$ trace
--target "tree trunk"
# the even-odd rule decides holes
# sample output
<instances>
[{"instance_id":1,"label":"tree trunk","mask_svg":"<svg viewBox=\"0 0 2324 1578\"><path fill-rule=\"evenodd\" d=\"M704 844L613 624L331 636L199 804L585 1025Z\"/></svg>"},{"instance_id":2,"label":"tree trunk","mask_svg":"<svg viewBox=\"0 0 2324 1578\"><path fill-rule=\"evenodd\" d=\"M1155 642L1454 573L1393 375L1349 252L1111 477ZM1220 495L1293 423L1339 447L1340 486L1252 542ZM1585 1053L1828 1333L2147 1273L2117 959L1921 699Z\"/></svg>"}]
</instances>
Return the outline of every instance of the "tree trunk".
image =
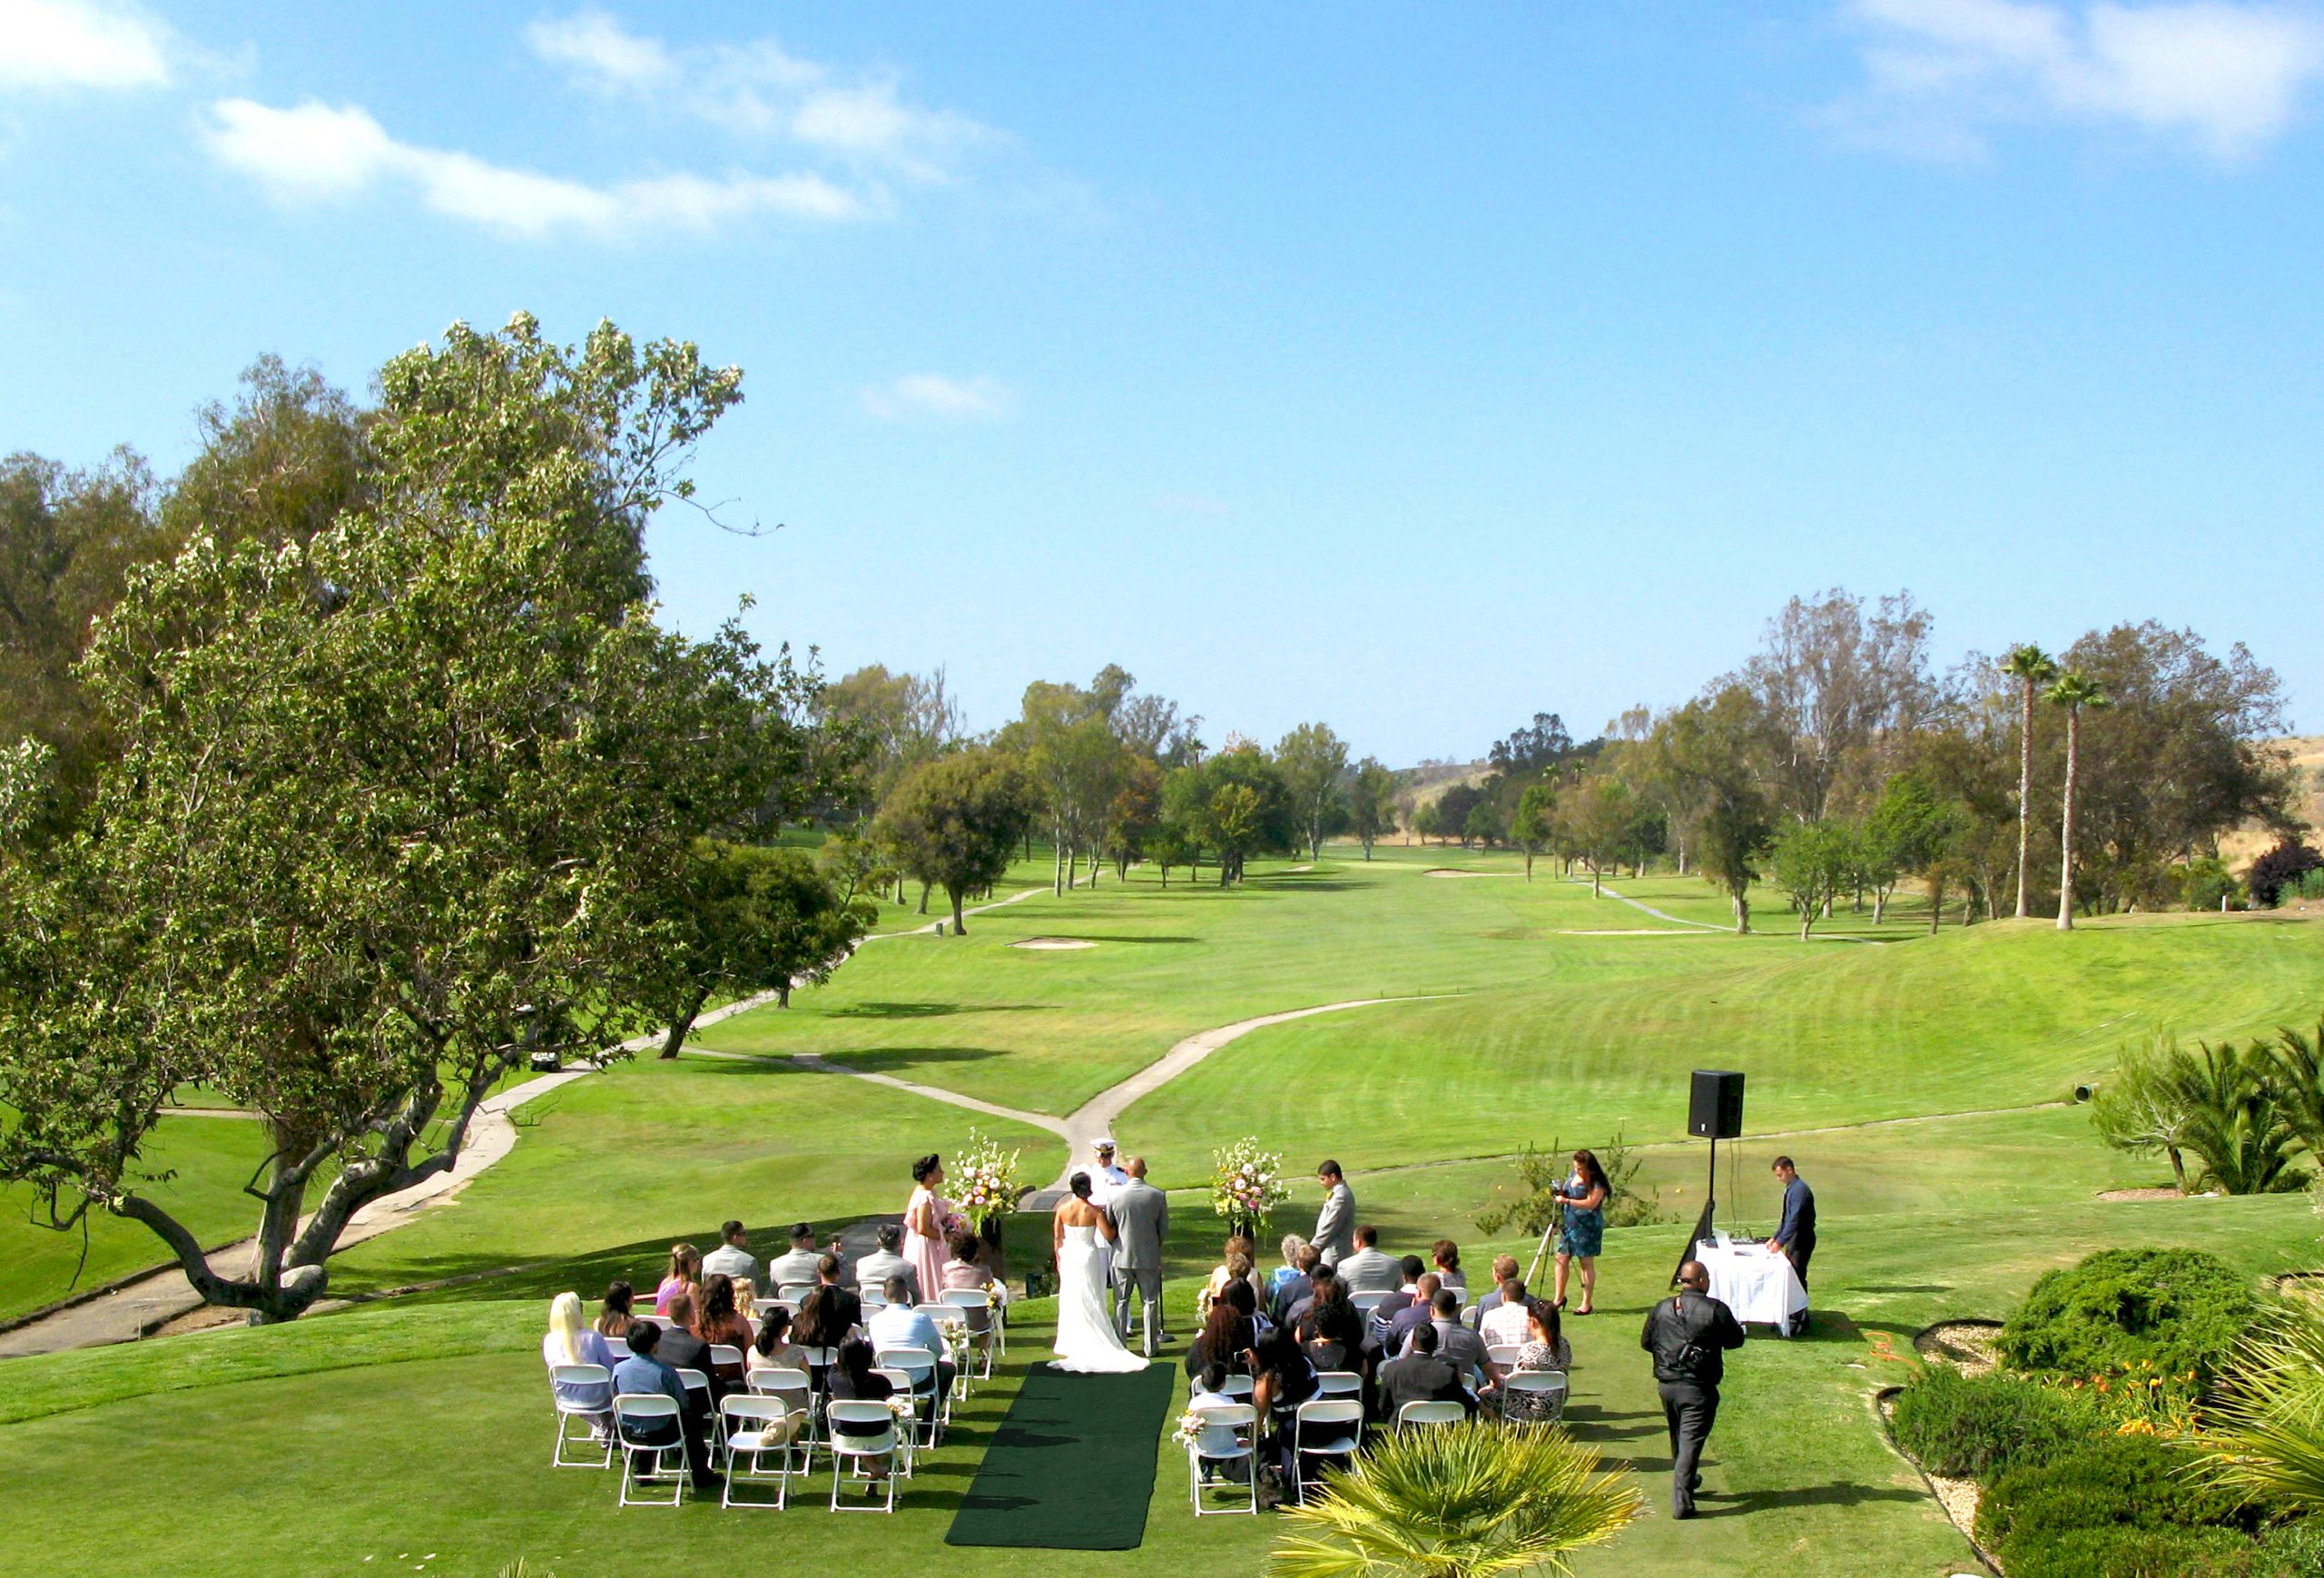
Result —
<instances>
[{"instance_id":1,"label":"tree trunk","mask_svg":"<svg viewBox=\"0 0 2324 1578\"><path fill-rule=\"evenodd\" d=\"M270 1123L267 1128L278 1152L271 1169L270 1197L263 1203L260 1228L255 1242L249 1278L268 1295L279 1291L284 1254L295 1237L305 1193L304 1181L285 1182L281 1175L310 1148L279 1123ZM267 1317L254 1308L251 1317L251 1324L264 1324Z\"/></svg>"},{"instance_id":2,"label":"tree trunk","mask_svg":"<svg viewBox=\"0 0 2324 1578\"><path fill-rule=\"evenodd\" d=\"M1798 907L1801 920L1799 937L1802 942L1809 940L1813 924L1817 917L1817 904L1812 902Z\"/></svg>"},{"instance_id":3,"label":"tree trunk","mask_svg":"<svg viewBox=\"0 0 2324 1578\"><path fill-rule=\"evenodd\" d=\"M1600 898L1602 894L1600 866L1594 856L1590 862L1593 899Z\"/></svg>"},{"instance_id":4,"label":"tree trunk","mask_svg":"<svg viewBox=\"0 0 2324 1578\"><path fill-rule=\"evenodd\" d=\"M2164 1148L2171 1164L2179 1193L2183 1197L2190 1192L2186 1169L2181 1147L2167 1144Z\"/></svg>"},{"instance_id":5,"label":"tree trunk","mask_svg":"<svg viewBox=\"0 0 2324 1578\"><path fill-rule=\"evenodd\" d=\"M2021 779L2019 801L2020 828L2015 918L2027 919L2030 913L2027 881L2030 828L2030 785L2031 782L2033 723L2034 715L2034 682L2028 676L2024 680L2023 714L2021 734Z\"/></svg>"},{"instance_id":6,"label":"tree trunk","mask_svg":"<svg viewBox=\"0 0 2324 1578\"><path fill-rule=\"evenodd\" d=\"M1876 927L1883 922L1885 916L1885 906L1889 891L1888 887L1876 885L1874 892L1875 896L1874 922Z\"/></svg>"},{"instance_id":7,"label":"tree trunk","mask_svg":"<svg viewBox=\"0 0 2324 1578\"><path fill-rule=\"evenodd\" d=\"M952 916L952 932L955 936L965 935L963 907L963 893L959 890L949 890L949 896L951 902Z\"/></svg>"},{"instance_id":8,"label":"tree trunk","mask_svg":"<svg viewBox=\"0 0 2324 1578\"><path fill-rule=\"evenodd\" d=\"M1737 919L1736 933L1739 935L1747 935L1750 933L1748 900L1740 893L1730 893L1731 900Z\"/></svg>"},{"instance_id":9,"label":"tree trunk","mask_svg":"<svg viewBox=\"0 0 2324 1578\"><path fill-rule=\"evenodd\" d=\"M2079 706L2069 706L2067 720L2067 752L2062 823L2062 873L2057 929L2072 930L2074 868L2074 830L2075 797L2078 764L2078 739Z\"/></svg>"},{"instance_id":10,"label":"tree trunk","mask_svg":"<svg viewBox=\"0 0 2324 1578\"><path fill-rule=\"evenodd\" d=\"M1534 859L1534 854L1529 850L1525 855L1525 871L1526 880L1529 883L1532 880Z\"/></svg>"},{"instance_id":11,"label":"tree trunk","mask_svg":"<svg viewBox=\"0 0 2324 1578\"><path fill-rule=\"evenodd\" d=\"M685 1038L705 1004L711 990L706 986L698 991L680 1015L675 1018L668 1028L659 1058L665 1060L677 1059Z\"/></svg>"},{"instance_id":12,"label":"tree trunk","mask_svg":"<svg viewBox=\"0 0 2324 1578\"><path fill-rule=\"evenodd\" d=\"M917 913L923 915L927 914L931 883L922 881Z\"/></svg>"},{"instance_id":13,"label":"tree trunk","mask_svg":"<svg viewBox=\"0 0 2324 1578\"><path fill-rule=\"evenodd\" d=\"M1944 904L1944 889L1941 883L1932 880L1930 884L1931 913L1928 934L1936 935L1941 925Z\"/></svg>"}]
</instances>

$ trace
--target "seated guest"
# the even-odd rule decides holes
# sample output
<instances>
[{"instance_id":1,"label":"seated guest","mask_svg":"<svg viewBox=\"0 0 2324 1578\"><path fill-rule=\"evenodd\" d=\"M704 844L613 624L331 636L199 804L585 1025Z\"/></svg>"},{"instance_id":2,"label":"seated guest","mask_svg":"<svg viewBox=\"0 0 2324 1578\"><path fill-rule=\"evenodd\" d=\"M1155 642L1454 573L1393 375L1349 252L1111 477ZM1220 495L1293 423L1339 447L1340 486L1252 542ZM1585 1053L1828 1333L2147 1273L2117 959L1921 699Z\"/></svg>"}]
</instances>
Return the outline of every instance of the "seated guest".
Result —
<instances>
[{"instance_id":1,"label":"seated guest","mask_svg":"<svg viewBox=\"0 0 2324 1578\"><path fill-rule=\"evenodd\" d=\"M1380 1418L1392 1424L1403 1405L1419 1400L1460 1402L1465 1413L1473 1416L1479 1405L1454 1366L1438 1354L1438 1333L1433 1325L1417 1327L1403 1354L1381 1365L1375 1380Z\"/></svg>"},{"instance_id":2,"label":"seated guest","mask_svg":"<svg viewBox=\"0 0 2324 1578\"><path fill-rule=\"evenodd\" d=\"M1492 1264L1493 1286L1467 1313L1464 1318L1472 1330L1477 1327L1484 1313L1498 1306L1500 1301L1499 1284L1519 1276L1521 1267L1513 1256L1502 1255L1495 1257Z\"/></svg>"},{"instance_id":3,"label":"seated guest","mask_svg":"<svg viewBox=\"0 0 2324 1578\"><path fill-rule=\"evenodd\" d=\"M654 1304L656 1313L667 1315L670 1298L682 1293L690 1297L698 1294L701 1276L701 1257L692 1244L681 1242L672 1246L667 1271L656 1289Z\"/></svg>"},{"instance_id":4,"label":"seated guest","mask_svg":"<svg viewBox=\"0 0 2324 1578\"><path fill-rule=\"evenodd\" d=\"M713 1407L728 1388L709 1362L708 1346L694 1330L699 1317L697 1306L691 1295L680 1293L672 1296L667 1311L668 1324L663 1333L656 1350L658 1359L675 1369L695 1371L709 1380L710 1402Z\"/></svg>"},{"instance_id":5,"label":"seated guest","mask_svg":"<svg viewBox=\"0 0 2324 1578\"><path fill-rule=\"evenodd\" d=\"M1280 1474L1288 1482L1293 1460L1292 1422L1299 1405L1314 1398L1320 1389L1315 1367L1286 1327L1262 1340L1244 1356L1245 1366L1255 1377L1252 1402L1259 1418L1267 1427L1265 1449Z\"/></svg>"},{"instance_id":6,"label":"seated guest","mask_svg":"<svg viewBox=\"0 0 2324 1578\"><path fill-rule=\"evenodd\" d=\"M1452 1240L1440 1238L1432 1246L1432 1258L1442 1286L1466 1293L1465 1277L1461 1268L1459 1248Z\"/></svg>"},{"instance_id":7,"label":"seated guest","mask_svg":"<svg viewBox=\"0 0 2324 1578\"><path fill-rule=\"evenodd\" d=\"M911 1301L910 1287L903 1275L891 1275L881 1290L889 1304L871 1316L867 1327L867 1336L876 1351L892 1348L919 1348L926 1351L936 1363L936 1382L930 1400L940 1399L950 1389L955 1373L947 1339L931 1315Z\"/></svg>"},{"instance_id":8,"label":"seated guest","mask_svg":"<svg viewBox=\"0 0 2324 1578\"><path fill-rule=\"evenodd\" d=\"M1499 1377L1500 1370L1487 1356L1485 1343L1480 1336L1458 1321L1458 1295L1441 1287L1432 1298L1432 1325L1438 1335L1437 1353L1461 1372L1467 1385L1479 1390Z\"/></svg>"},{"instance_id":9,"label":"seated guest","mask_svg":"<svg viewBox=\"0 0 2324 1578\"><path fill-rule=\"evenodd\" d=\"M964 1229L947 1240L951 1257L942 1268L942 1290L983 1290L992 1295L996 1306L1006 1301L1007 1287L996 1277L984 1259L982 1240L973 1232Z\"/></svg>"},{"instance_id":10,"label":"seated guest","mask_svg":"<svg viewBox=\"0 0 2324 1578\"><path fill-rule=\"evenodd\" d=\"M721 1481L711 1470L704 1433L710 1407L706 1396L684 1385L672 1366L663 1361L657 1351L663 1339L661 1330L653 1320L637 1320L625 1336L631 1356L614 1366L613 1384L615 1396L658 1394L675 1400L681 1409L675 1435L667 1421L624 1425L625 1445L634 1447L658 1447L682 1444L696 1492L717 1492Z\"/></svg>"},{"instance_id":11,"label":"seated guest","mask_svg":"<svg viewBox=\"0 0 2324 1578\"><path fill-rule=\"evenodd\" d=\"M690 1330L707 1346L723 1346L743 1350L754 1339L754 1331L737 1307L732 1279L723 1273L712 1273L705 1278L700 1303ZM737 1364L717 1366L714 1373L723 1390L731 1390L743 1380L743 1366Z\"/></svg>"},{"instance_id":12,"label":"seated guest","mask_svg":"<svg viewBox=\"0 0 2324 1578\"><path fill-rule=\"evenodd\" d=\"M1236 1453L1238 1444L1235 1426L1205 1423L1196 1439L1196 1451L1201 1465L1201 1478L1206 1484L1223 1472L1229 1480L1247 1482L1250 1463ZM1224 1393L1230 1369L1221 1363L1205 1366L1196 1376L1187 1405L1188 1412L1198 1412L1206 1408L1236 1405L1245 1401ZM1214 1313L1223 1306L1214 1303Z\"/></svg>"},{"instance_id":13,"label":"seated guest","mask_svg":"<svg viewBox=\"0 0 2324 1578\"><path fill-rule=\"evenodd\" d=\"M1521 1279L1513 1276L1500 1284L1498 1300L1495 1307L1480 1314L1477 1327L1478 1333L1489 1346L1520 1346L1526 1340L1530 1317L1527 1309L1527 1289Z\"/></svg>"},{"instance_id":14,"label":"seated guest","mask_svg":"<svg viewBox=\"0 0 2324 1578\"><path fill-rule=\"evenodd\" d=\"M704 1277L714 1274L724 1274L734 1281L750 1281L754 1287L763 1281L763 1269L756 1257L751 1252L743 1223L731 1218L722 1226L720 1245L703 1257L702 1271Z\"/></svg>"},{"instance_id":15,"label":"seated guest","mask_svg":"<svg viewBox=\"0 0 2324 1578\"><path fill-rule=\"evenodd\" d=\"M1346 1285L1335 1274L1317 1282L1315 1301L1295 1328L1310 1358L1319 1369L1346 1370L1358 1366L1364 1337L1362 1320L1349 1301Z\"/></svg>"},{"instance_id":16,"label":"seated guest","mask_svg":"<svg viewBox=\"0 0 2324 1578\"><path fill-rule=\"evenodd\" d=\"M791 1340L793 1318L781 1305L768 1307L750 1346L745 1351L745 1374L766 1369L794 1369L803 1371L808 1369L803 1350Z\"/></svg>"},{"instance_id":17,"label":"seated guest","mask_svg":"<svg viewBox=\"0 0 2324 1578\"><path fill-rule=\"evenodd\" d=\"M1281 1283L1267 1301L1270 1319L1278 1327L1291 1324L1293 1310L1312 1296L1312 1283L1315 1272L1322 1268L1322 1253L1313 1243L1303 1246L1297 1253L1297 1270L1295 1275Z\"/></svg>"},{"instance_id":18,"label":"seated guest","mask_svg":"<svg viewBox=\"0 0 2324 1578\"><path fill-rule=\"evenodd\" d=\"M1400 1283L1397 1291L1408 1297L1414 1293L1419 1277L1429 1267L1420 1256L1408 1254L1399 1258Z\"/></svg>"},{"instance_id":19,"label":"seated guest","mask_svg":"<svg viewBox=\"0 0 2324 1578\"><path fill-rule=\"evenodd\" d=\"M1202 1301L1206 1310L1209 1301L1216 1297L1227 1280L1237 1274L1248 1277L1256 1252L1256 1244L1247 1237L1236 1233L1229 1237L1225 1243L1221 1264L1213 1269L1203 1291ZM1243 1258L1244 1269L1240 1272L1234 1270L1234 1262L1238 1255Z\"/></svg>"},{"instance_id":20,"label":"seated guest","mask_svg":"<svg viewBox=\"0 0 2324 1578\"><path fill-rule=\"evenodd\" d=\"M617 1279L610 1283L602 1301L601 1311L593 1324L596 1332L609 1339L624 1338L633 1320L634 1289L627 1280Z\"/></svg>"},{"instance_id":21,"label":"seated guest","mask_svg":"<svg viewBox=\"0 0 2324 1578\"><path fill-rule=\"evenodd\" d=\"M829 1391L833 1400L885 1402L896 1394L893 1384L877 1370L872 1345L857 1338L842 1345L830 1371ZM834 1427L839 1435L860 1437L880 1435L895 1425L872 1421L860 1423L835 1423ZM888 1465L882 1463L868 1470L874 1482L888 1477Z\"/></svg>"},{"instance_id":22,"label":"seated guest","mask_svg":"<svg viewBox=\"0 0 2324 1578\"><path fill-rule=\"evenodd\" d=\"M860 1335L860 1301L848 1290L827 1284L817 1287L803 1301L791 1329L792 1339L802 1347L832 1350Z\"/></svg>"},{"instance_id":23,"label":"seated guest","mask_svg":"<svg viewBox=\"0 0 2324 1578\"><path fill-rule=\"evenodd\" d=\"M765 1286L773 1297L780 1297L781 1289L786 1287L812 1286L817 1281L817 1267L822 1256L817 1248L815 1233L811 1224L802 1221L790 1228L787 1236L791 1248L785 1254L777 1257L770 1263ZM833 1246L835 1251L839 1241L834 1234Z\"/></svg>"},{"instance_id":24,"label":"seated guest","mask_svg":"<svg viewBox=\"0 0 2324 1578\"><path fill-rule=\"evenodd\" d=\"M1555 1306L1546 1300L1532 1297L1525 1302L1529 1330L1527 1340L1520 1346L1515 1368L1521 1371L1568 1371L1571 1365L1571 1353L1561 1331L1561 1316ZM1561 1417L1562 1403L1546 1398L1542 1393L1508 1390L1504 1375L1502 1385L1494 1388L1494 1398L1502 1418L1518 1423L1553 1422Z\"/></svg>"},{"instance_id":25,"label":"seated guest","mask_svg":"<svg viewBox=\"0 0 2324 1578\"><path fill-rule=\"evenodd\" d=\"M817 1260L816 1279L819 1287L828 1287L832 1290L841 1309L852 1325L860 1325L863 1317L862 1304L859 1294L844 1284L846 1264L836 1252L826 1252Z\"/></svg>"},{"instance_id":26,"label":"seated guest","mask_svg":"<svg viewBox=\"0 0 2324 1578\"><path fill-rule=\"evenodd\" d=\"M576 1293L566 1292L555 1297L549 1309L548 1329L543 1340L544 1361L553 1370L559 1366L593 1365L611 1371L618 1361L604 1336L584 1324L581 1302ZM611 1382L552 1382L557 1402L587 1409L593 1438L601 1438L611 1419Z\"/></svg>"},{"instance_id":27,"label":"seated guest","mask_svg":"<svg viewBox=\"0 0 2324 1578\"><path fill-rule=\"evenodd\" d=\"M902 1240L903 1230L900 1223L882 1223L877 1230L878 1248L857 1263L855 1269L855 1284L861 1290L880 1290L892 1277L902 1276L911 1297L909 1302L917 1303L934 1293L921 1289L917 1268L898 1252Z\"/></svg>"},{"instance_id":28,"label":"seated guest","mask_svg":"<svg viewBox=\"0 0 2324 1578\"><path fill-rule=\"evenodd\" d=\"M1403 1351L1412 1334L1417 1327L1430 1324L1434 1315L1433 1301L1440 1287L1437 1274L1429 1271L1416 1280L1414 1297L1412 1302L1388 1317L1377 1332L1375 1346L1384 1356L1395 1356Z\"/></svg>"},{"instance_id":29,"label":"seated guest","mask_svg":"<svg viewBox=\"0 0 2324 1578\"><path fill-rule=\"evenodd\" d=\"M1202 1328L1190 1346L1186 1362L1189 1376L1197 1376L1215 1365L1240 1372L1247 1351L1260 1341L1252 1315L1255 1301L1248 1283L1230 1283L1219 1297L1213 1301Z\"/></svg>"},{"instance_id":30,"label":"seated guest","mask_svg":"<svg viewBox=\"0 0 2324 1578\"><path fill-rule=\"evenodd\" d=\"M1295 1233L1284 1236L1280 1248L1283 1264L1268 1271L1264 1287L1259 1289L1271 1305L1275 1296L1287 1284L1306 1276L1299 1262L1300 1253L1308 1247L1305 1239Z\"/></svg>"},{"instance_id":31,"label":"seated guest","mask_svg":"<svg viewBox=\"0 0 2324 1578\"><path fill-rule=\"evenodd\" d=\"M1364 1224L1355 1228L1354 1252L1340 1258L1334 1270L1351 1293L1382 1293L1393 1291L1399 1283L1399 1263L1377 1248L1378 1227Z\"/></svg>"}]
</instances>

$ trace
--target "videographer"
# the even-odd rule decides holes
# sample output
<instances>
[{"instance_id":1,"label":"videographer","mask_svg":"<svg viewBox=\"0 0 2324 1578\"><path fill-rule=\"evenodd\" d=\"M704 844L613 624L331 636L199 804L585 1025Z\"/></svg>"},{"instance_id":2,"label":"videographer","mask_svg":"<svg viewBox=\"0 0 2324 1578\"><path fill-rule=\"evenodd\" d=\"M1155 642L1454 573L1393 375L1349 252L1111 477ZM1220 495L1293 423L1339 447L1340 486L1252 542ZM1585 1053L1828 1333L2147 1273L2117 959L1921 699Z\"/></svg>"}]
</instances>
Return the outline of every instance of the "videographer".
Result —
<instances>
[{"instance_id":1,"label":"videographer","mask_svg":"<svg viewBox=\"0 0 2324 1578\"><path fill-rule=\"evenodd\" d=\"M1746 1335L1726 1303L1709 1296L1709 1271L1700 1262L1689 1259L1679 1267L1680 1290L1672 1297L1658 1300L1646 1319L1640 1346L1652 1356L1672 1450L1672 1516L1683 1520L1695 1515L1694 1494L1700 1485L1699 1458L1717 1416L1726 1350L1742 1346Z\"/></svg>"}]
</instances>

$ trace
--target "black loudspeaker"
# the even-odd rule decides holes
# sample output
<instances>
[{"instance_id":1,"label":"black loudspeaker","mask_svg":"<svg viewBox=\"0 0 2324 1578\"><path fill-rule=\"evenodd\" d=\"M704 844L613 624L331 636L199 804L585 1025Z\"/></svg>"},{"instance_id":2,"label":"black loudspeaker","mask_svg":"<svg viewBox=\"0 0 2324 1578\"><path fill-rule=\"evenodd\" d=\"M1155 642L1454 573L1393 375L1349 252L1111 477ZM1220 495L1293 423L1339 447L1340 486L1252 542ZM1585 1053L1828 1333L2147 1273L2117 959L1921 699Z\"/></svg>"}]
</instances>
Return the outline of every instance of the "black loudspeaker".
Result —
<instances>
[{"instance_id":1,"label":"black loudspeaker","mask_svg":"<svg viewBox=\"0 0 2324 1578\"><path fill-rule=\"evenodd\" d=\"M1688 1131L1694 1137L1724 1139L1738 1139L1742 1132L1744 1074L1738 1071L1698 1070L1693 1072Z\"/></svg>"}]
</instances>

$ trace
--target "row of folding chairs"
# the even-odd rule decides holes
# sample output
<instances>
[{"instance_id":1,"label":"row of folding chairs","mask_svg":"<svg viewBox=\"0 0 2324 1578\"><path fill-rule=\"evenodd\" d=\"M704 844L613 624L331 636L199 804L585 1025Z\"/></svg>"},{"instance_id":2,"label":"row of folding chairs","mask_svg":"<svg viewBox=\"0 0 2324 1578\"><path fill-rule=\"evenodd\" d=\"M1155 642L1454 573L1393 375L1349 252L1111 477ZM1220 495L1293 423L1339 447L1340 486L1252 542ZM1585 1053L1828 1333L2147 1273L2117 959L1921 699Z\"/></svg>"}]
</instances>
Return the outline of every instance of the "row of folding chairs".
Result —
<instances>
[{"instance_id":1,"label":"row of folding chairs","mask_svg":"<svg viewBox=\"0 0 2324 1578\"><path fill-rule=\"evenodd\" d=\"M721 1400L714 1448L724 1473L721 1507L786 1509L792 1479L810 1476L814 1441L805 1430L793 1435L786 1428L793 1412L778 1396L738 1393ZM820 1443L831 1459L830 1510L893 1512L898 1480L911 1475L914 1448L912 1430L884 1402L832 1399L809 1418L829 1423ZM683 1439L676 1445L641 1447L624 1442L617 1505L678 1506L684 1499L689 1473ZM665 1394L622 1394L614 1398L615 1437L632 1426L682 1430L679 1405ZM842 1504L840 1493L851 1471L863 1472L875 1463L886 1465L881 1503ZM771 1485L772 1500L755 1499L753 1489ZM849 1425L875 1425L878 1429L851 1435Z\"/></svg>"}]
</instances>

